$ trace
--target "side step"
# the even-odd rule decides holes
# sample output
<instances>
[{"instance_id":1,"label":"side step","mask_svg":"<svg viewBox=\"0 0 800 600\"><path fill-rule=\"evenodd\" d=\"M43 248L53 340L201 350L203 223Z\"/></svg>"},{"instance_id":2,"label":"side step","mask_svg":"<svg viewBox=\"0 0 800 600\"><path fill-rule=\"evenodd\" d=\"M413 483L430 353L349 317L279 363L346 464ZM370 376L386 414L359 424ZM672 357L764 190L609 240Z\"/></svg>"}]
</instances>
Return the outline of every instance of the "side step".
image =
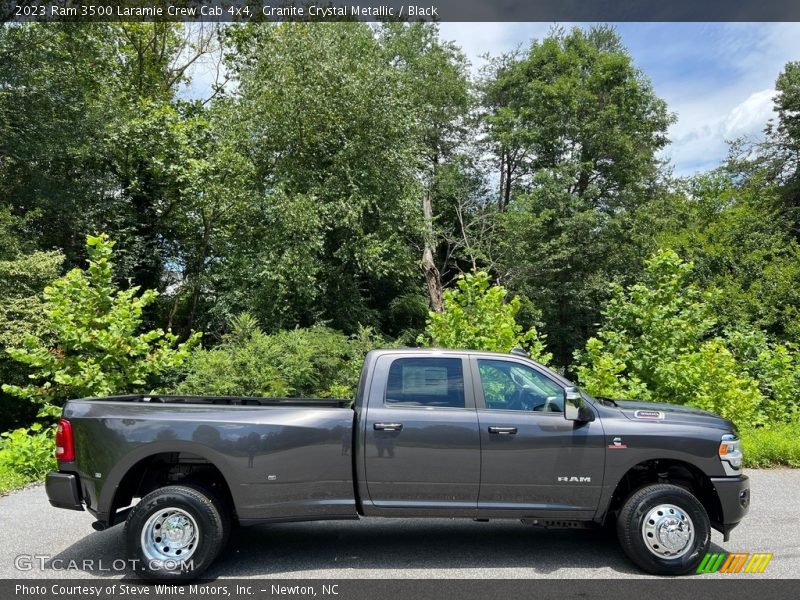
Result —
<instances>
[{"instance_id":1,"label":"side step","mask_svg":"<svg viewBox=\"0 0 800 600\"><path fill-rule=\"evenodd\" d=\"M542 528L553 529L591 529L596 527L595 523L591 521L565 520L530 519L523 519L520 521L524 524Z\"/></svg>"}]
</instances>

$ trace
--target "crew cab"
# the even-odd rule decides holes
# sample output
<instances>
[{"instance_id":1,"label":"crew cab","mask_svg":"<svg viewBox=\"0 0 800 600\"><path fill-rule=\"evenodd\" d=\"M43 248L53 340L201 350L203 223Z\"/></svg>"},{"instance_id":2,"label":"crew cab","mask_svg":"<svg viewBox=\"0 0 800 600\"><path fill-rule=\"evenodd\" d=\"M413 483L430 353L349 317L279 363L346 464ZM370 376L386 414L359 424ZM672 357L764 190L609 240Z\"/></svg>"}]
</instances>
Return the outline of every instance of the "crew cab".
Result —
<instances>
[{"instance_id":1,"label":"crew cab","mask_svg":"<svg viewBox=\"0 0 800 600\"><path fill-rule=\"evenodd\" d=\"M747 512L750 498L749 480L742 472L742 456L734 424L710 413L685 406L619 401L591 397L558 374L516 351L508 354L430 349L389 349L367 353L355 400L136 395L72 400L65 405L56 438L59 469L47 476L46 491L52 506L93 513L97 530L123 522L128 553L148 579L190 579L199 576L223 549L233 524L384 517L457 517L476 520L513 519L541 527L616 527L621 546L633 562L651 574L680 574L694 570L709 548L711 528L722 532L725 540Z\"/></svg>"}]
</instances>

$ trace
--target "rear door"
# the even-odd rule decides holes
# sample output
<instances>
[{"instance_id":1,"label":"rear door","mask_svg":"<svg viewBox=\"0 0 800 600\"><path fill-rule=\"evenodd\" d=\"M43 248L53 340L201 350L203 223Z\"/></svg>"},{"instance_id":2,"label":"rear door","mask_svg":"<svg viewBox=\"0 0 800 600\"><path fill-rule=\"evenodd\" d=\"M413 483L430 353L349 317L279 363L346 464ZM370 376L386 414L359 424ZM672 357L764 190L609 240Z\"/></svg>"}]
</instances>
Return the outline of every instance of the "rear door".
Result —
<instances>
[{"instance_id":1,"label":"rear door","mask_svg":"<svg viewBox=\"0 0 800 600\"><path fill-rule=\"evenodd\" d=\"M473 357L472 368L476 378L476 398L482 445L481 483L479 497L479 514L485 516L510 511L533 516L556 514L578 518L592 515L598 505L604 471L605 442L600 419L583 424L567 420L563 416L564 386L555 378L523 361L490 356L483 358Z\"/></svg>"},{"instance_id":2,"label":"rear door","mask_svg":"<svg viewBox=\"0 0 800 600\"><path fill-rule=\"evenodd\" d=\"M472 387L467 356L452 353L432 354L399 353L383 355L377 359L365 420L364 453L366 482L370 501L378 508L412 509L422 512L448 508L448 514L474 513L477 506L480 472L480 437Z\"/></svg>"}]
</instances>

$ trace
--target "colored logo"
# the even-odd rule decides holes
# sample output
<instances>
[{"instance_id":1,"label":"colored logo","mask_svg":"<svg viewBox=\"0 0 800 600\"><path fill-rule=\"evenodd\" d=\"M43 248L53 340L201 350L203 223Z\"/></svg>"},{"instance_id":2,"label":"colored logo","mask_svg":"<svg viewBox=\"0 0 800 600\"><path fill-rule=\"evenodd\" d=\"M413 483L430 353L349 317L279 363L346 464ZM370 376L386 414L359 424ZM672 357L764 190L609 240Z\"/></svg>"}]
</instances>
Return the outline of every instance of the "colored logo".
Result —
<instances>
[{"instance_id":1,"label":"colored logo","mask_svg":"<svg viewBox=\"0 0 800 600\"><path fill-rule=\"evenodd\" d=\"M773 553L726 553L707 553L697 568L696 573L724 573L728 574L741 573L763 573L773 557Z\"/></svg>"}]
</instances>

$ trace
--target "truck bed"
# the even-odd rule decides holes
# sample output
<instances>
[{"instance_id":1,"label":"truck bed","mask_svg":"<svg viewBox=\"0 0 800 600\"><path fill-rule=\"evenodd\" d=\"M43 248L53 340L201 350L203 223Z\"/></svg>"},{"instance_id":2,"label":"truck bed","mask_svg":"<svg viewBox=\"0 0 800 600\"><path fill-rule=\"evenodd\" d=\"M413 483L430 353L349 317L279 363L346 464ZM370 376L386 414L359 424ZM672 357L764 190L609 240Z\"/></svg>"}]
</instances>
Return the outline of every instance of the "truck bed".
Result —
<instances>
[{"instance_id":1,"label":"truck bed","mask_svg":"<svg viewBox=\"0 0 800 600\"><path fill-rule=\"evenodd\" d=\"M76 460L69 469L80 474L83 498L101 522L113 522L116 511L127 505L127 494L120 495L117 491L127 489L159 464L171 464L176 474L200 466L212 467L227 482L240 522L320 517L327 518L351 518L356 516L352 450L354 413L349 400L334 399L146 395L119 396L70 400L65 407L64 417L71 422L76 441Z\"/></svg>"}]
</instances>

